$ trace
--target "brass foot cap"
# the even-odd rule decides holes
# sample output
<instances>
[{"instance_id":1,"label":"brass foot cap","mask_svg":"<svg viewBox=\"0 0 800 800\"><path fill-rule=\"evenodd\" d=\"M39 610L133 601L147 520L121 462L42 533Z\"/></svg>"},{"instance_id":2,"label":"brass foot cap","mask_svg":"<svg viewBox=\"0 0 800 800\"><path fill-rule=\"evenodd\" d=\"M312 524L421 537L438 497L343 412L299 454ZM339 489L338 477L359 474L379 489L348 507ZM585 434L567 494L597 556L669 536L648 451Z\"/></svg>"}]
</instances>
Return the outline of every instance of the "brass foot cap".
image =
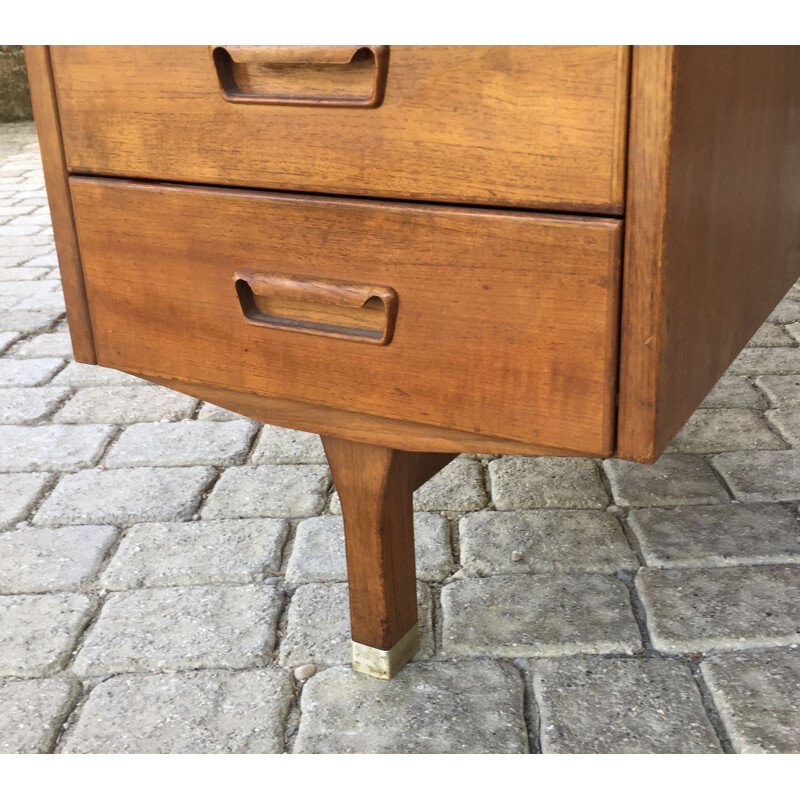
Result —
<instances>
[{"instance_id":1,"label":"brass foot cap","mask_svg":"<svg viewBox=\"0 0 800 800\"><path fill-rule=\"evenodd\" d=\"M352 666L354 670L375 677L383 679L390 679L419 651L420 639L418 623L413 626L390 650L383 650L352 641Z\"/></svg>"}]
</instances>

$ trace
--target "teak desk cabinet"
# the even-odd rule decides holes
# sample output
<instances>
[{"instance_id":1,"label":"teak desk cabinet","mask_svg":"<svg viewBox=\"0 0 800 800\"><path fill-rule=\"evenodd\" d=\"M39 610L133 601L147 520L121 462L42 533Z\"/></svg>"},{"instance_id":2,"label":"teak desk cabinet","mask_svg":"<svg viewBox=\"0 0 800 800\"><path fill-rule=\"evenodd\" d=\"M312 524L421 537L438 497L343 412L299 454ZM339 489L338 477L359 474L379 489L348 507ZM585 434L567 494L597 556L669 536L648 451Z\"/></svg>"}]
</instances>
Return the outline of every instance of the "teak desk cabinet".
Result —
<instances>
[{"instance_id":1,"label":"teak desk cabinet","mask_svg":"<svg viewBox=\"0 0 800 800\"><path fill-rule=\"evenodd\" d=\"M344 510L355 668L389 678L418 647L411 492L460 452L613 457L653 463L800 273L800 47L345 47L27 47L29 75L76 359L130 372L260 420L321 434Z\"/></svg>"}]
</instances>

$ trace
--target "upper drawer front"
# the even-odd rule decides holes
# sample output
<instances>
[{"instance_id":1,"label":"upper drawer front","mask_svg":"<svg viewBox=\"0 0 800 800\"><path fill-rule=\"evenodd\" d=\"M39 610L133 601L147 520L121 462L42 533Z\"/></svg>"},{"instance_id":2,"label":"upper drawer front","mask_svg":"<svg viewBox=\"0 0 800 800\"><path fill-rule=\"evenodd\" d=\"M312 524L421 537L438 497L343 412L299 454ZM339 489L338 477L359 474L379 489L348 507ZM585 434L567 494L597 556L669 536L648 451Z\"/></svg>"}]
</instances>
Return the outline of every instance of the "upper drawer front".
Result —
<instances>
[{"instance_id":1,"label":"upper drawer front","mask_svg":"<svg viewBox=\"0 0 800 800\"><path fill-rule=\"evenodd\" d=\"M375 108L229 102L222 96L217 69L208 47L55 46L52 54L66 156L70 172L200 183L502 206L621 213L623 203L625 127L629 48L612 46L440 47L390 46L383 102ZM311 64L269 65L275 53L245 52L243 91L313 96L369 92L374 75L371 59L344 65L325 64L326 52L313 47L293 57Z\"/></svg>"},{"instance_id":2,"label":"upper drawer front","mask_svg":"<svg viewBox=\"0 0 800 800\"><path fill-rule=\"evenodd\" d=\"M188 380L401 420L600 455L608 454L611 445L616 350L618 253L621 223L525 213L443 209L413 205L286 196L236 190L183 188L74 177L70 183L99 364L130 371ZM260 325L259 310L278 319L307 320L293 329L291 324Z\"/></svg>"}]
</instances>

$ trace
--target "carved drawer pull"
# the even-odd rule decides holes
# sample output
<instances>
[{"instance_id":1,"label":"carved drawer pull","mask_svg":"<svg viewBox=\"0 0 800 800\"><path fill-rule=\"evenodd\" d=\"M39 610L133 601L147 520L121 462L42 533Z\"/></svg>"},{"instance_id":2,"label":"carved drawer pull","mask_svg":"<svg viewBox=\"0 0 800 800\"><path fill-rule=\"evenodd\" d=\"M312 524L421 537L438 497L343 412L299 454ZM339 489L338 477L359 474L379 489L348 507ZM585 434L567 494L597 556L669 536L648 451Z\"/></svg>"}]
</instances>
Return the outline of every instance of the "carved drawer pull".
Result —
<instances>
[{"instance_id":1,"label":"carved drawer pull","mask_svg":"<svg viewBox=\"0 0 800 800\"><path fill-rule=\"evenodd\" d=\"M388 345L393 335L398 303L397 293L391 288L330 280L252 271L237 271L234 276L235 286L244 315L252 323L269 327L380 345Z\"/></svg>"},{"instance_id":2,"label":"carved drawer pull","mask_svg":"<svg viewBox=\"0 0 800 800\"><path fill-rule=\"evenodd\" d=\"M228 102L256 104L373 108L382 104L387 79L389 46L220 46L210 47L222 95Z\"/></svg>"}]
</instances>

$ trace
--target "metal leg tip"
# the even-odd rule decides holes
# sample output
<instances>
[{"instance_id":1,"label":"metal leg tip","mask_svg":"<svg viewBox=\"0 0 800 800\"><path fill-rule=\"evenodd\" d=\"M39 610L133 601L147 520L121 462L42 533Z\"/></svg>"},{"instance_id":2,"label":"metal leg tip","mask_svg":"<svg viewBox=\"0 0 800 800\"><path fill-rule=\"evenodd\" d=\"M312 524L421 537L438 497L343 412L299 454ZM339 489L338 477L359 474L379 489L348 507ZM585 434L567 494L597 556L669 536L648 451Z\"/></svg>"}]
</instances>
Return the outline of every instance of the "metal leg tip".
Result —
<instances>
[{"instance_id":1,"label":"metal leg tip","mask_svg":"<svg viewBox=\"0 0 800 800\"><path fill-rule=\"evenodd\" d=\"M354 670L375 677L389 680L419 651L420 641L418 622L413 626L390 650L383 650L356 642L352 640L352 666Z\"/></svg>"}]
</instances>

